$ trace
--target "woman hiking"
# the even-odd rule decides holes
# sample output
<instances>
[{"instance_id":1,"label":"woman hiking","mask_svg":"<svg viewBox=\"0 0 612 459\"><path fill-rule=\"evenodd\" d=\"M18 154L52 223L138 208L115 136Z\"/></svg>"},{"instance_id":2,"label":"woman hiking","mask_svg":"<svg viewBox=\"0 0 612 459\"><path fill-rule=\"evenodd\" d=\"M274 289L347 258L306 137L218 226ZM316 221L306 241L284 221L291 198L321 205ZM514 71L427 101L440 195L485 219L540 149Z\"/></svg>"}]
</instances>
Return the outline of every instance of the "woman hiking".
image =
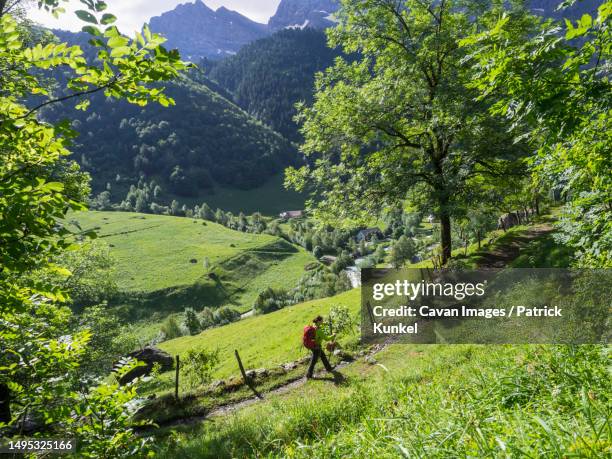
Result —
<instances>
[{"instance_id":1,"label":"woman hiking","mask_svg":"<svg viewBox=\"0 0 612 459\"><path fill-rule=\"evenodd\" d=\"M303 335L303 345L312 352L310 364L306 376L307 379L311 379L313 376L315 366L320 357L327 372L333 373L333 369L328 360L323 349L323 341L331 341L335 339L335 335L328 336L321 327L323 320L322 316L318 316L313 320L312 324L305 327Z\"/></svg>"}]
</instances>

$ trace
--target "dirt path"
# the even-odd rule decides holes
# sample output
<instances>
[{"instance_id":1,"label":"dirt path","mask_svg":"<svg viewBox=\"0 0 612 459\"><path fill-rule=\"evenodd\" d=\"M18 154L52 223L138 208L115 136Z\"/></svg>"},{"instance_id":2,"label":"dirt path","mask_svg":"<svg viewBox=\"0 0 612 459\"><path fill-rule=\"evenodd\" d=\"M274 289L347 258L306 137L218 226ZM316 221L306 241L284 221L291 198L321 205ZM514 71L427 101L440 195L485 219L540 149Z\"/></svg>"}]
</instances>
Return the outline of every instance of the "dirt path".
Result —
<instances>
[{"instance_id":1,"label":"dirt path","mask_svg":"<svg viewBox=\"0 0 612 459\"><path fill-rule=\"evenodd\" d=\"M554 228L549 223L543 223L520 233L513 237L511 241L494 248L494 250L481 253L478 254L479 258L477 264L478 268L502 268L507 266L519 256L521 251L527 247L531 242L553 232Z\"/></svg>"},{"instance_id":2,"label":"dirt path","mask_svg":"<svg viewBox=\"0 0 612 459\"><path fill-rule=\"evenodd\" d=\"M241 409L259 402L265 401L267 396L287 393L304 385L307 381L305 377L301 377L298 379L289 381L271 390L264 393L261 398L255 396L233 403L220 406L204 414L191 416L166 422L157 423L159 426L164 428L196 424L212 418L233 413ZM380 352L386 348L388 344L374 345L370 352L350 362L342 362L335 366L334 371L340 370L368 356L372 356ZM335 384L340 384L345 380L341 377L332 378L323 370L315 373L314 380L332 382Z\"/></svg>"}]
</instances>

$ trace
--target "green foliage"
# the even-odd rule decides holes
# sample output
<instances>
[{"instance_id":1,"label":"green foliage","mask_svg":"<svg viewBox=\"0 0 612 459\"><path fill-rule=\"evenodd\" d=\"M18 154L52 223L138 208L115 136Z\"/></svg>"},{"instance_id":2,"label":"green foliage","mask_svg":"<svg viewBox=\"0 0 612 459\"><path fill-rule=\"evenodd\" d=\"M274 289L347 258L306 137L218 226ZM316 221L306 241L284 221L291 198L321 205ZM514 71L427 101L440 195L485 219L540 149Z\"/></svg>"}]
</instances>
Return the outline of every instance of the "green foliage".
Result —
<instances>
[{"instance_id":1,"label":"green foliage","mask_svg":"<svg viewBox=\"0 0 612 459\"><path fill-rule=\"evenodd\" d=\"M174 198L183 202L187 199L195 200L213 194L218 186L243 190L249 190L262 185L289 165L299 164L299 158L290 143L280 135L248 115L234 104L211 89L209 84L197 82L184 73L180 78L166 84L164 92L176 102L168 108L155 105L139 108L125 102L110 101L101 95L94 95L89 112L77 111L67 104L55 105L44 111L44 118L53 121L70 119L73 127L84 134L75 139L74 152L81 166L92 175L92 186L96 194L105 191L106 182L114 182L117 174L121 177L110 197L113 203L120 203L131 185L136 186L143 176L147 182L154 180L161 189L154 201L159 205L169 205ZM61 34L62 39L72 43L82 43L85 48L88 37L83 34Z\"/></svg>"},{"instance_id":2,"label":"green foliage","mask_svg":"<svg viewBox=\"0 0 612 459\"><path fill-rule=\"evenodd\" d=\"M202 331L202 326L198 318L197 314L193 308L186 308L184 313L185 317L184 324L188 331L190 335L196 335Z\"/></svg>"},{"instance_id":3,"label":"green foliage","mask_svg":"<svg viewBox=\"0 0 612 459\"><path fill-rule=\"evenodd\" d=\"M111 459L133 457L135 452L142 456L147 456L150 449L150 440L136 435L134 429L148 424L146 421L134 421L134 415L142 406L142 402L138 398L136 381L125 385L114 383L93 387L87 392L82 393L71 405L74 417L68 420L69 427L68 431L78 438L78 452L81 457ZM115 374L117 380L140 364L133 361L123 361ZM87 422L79 423L75 422L75 418L85 417Z\"/></svg>"},{"instance_id":4,"label":"green foliage","mask_svg":"<svg viewBox=\"0 0 612 459\"><path fill-rule=\"evenodd\" d=\"M338 57L335 65L317 77L315 100L311 107L301 104L298 117L306 140L300 149L310 158L309 165L298 171L289 169L286 183L300 191L311 185L317 199L315 217L340 224L368 221L373 216L401 205L407 197L420 204L421 210L437 214L440 220L443 261L447 262L452 250L450 217L465 212L472 195L477 195L486 181L520 170L522 165L517 160L528 152L523 143L515 143L507 132L508 123L501 115L491 115L487 108L495 102L487 98L476 103L477 91L468 87L475 73L464 61L473 50L456 46L458 41L469 36L484 23L489 11L498 12L486 1L446 1L433 4L414 0L397 1L383 0L346 0L337 14L339 25L330 31L330 46L341 46L346 54L357 53L362 57L354 63Z\"/></svg>"},{"instance_id":5,"label":"green foliage","mask_svg":"<svg viewBox=\"0 0 612 459\"><path fill-rule=\"evenodd\" d=\"M128 337L125 331L125 326L114 311L105 304L87 307L78 317L78 330L89 333L91 337L82 359L81 368L83 372L98 376L106 375L112 370L114 362L124 355L136 348L136 342Z\"/></svg>"},{"instance_id":6,"label":"green foliage","mask_svg":"<svg viewBox=\"0 0 612 459\"><path fill-rule=\"evenodd\" d=\"M532 139L540 149L531 164L535 180L563 193L569 201L560 224L561 240L576 249L578 263L585 266L609 266L612 261L612 209L610 205L612 193L611 112L612 103L609 77L612 5L609 1L605 1L598 7L596 15L584 14L576 23L567 19L563 22L545 21L526 15L516 17L506 14L494 20L486 30L465 40L462 45L477 48L473 61L477 74L471 86L483 92L481 98L494 95L498 101L490 108L493 114L511 117L515 126L528 125L528 130L514 129L517 137Z\"/></svg>"},{"instance_id":7,"label":"green foliage","mask_svg":"<svg viewBox=\"0 0 612 459\"><path fill-rule=\"evenodd\" d=\"M198 350L190 350L183 359L181 368L188 387L191 389L204 385L210 382L212 375L212 373L219 361L219 350L209 351L203 349Z\"/></svg>"},{"instance_id":8,"label":"green foliage","mask_svg":"<svg viewBox=\"0 0 612 459\"><path fill-rule=\"evenodd\" d=\"M414 241L410 238L404 235L392 245L390 260L392 265L396 268L401 268L415 256L416 252Z\"/></svg>"},{"instance_id":9,"label":"green foliage","mask_svg":"<svg viewBox=\"0 0 612 459\"><path fill-rule=\"evenodd\" d=\"M314 250L317 246L321 252L334 253L341 253L342 250L347 247L352 238L350 231L329 226L325 226L317 227L313 221L305 220L306 221L290 220L290 228L287 232L287 236L290 241L302 246L307 250Z\"/></svg>"},{"instance_id":10,"label":"green foliage","mask_svg":"<svg viewBox=\"0 0 612 459\"><path fill-rule=\"evenodd\" d=\"M74 164L66 160L75 133L67 123L47 124L36 117L42 108L64 101L78 101L77 108L87 109L90 94L102 93L109 99L124 99L141 107L152 101L167 105L174 103L162 89L152 87L153 83L174 78L187 67L175 51L169 52L162 47L164 39L145 28L133 40L119 33L108 13L100 14L107 7L103 1L88 0L82 2L88 9L77 12L78 17L103 27L86 26L96 56L87 56L80 47L50 41L44 34L34 32L27 22L19 22L5 11L6 1L0 9L0 175L0 341L0 384L10 390L12 415L7 422L14 432L22 432L24 422L32 418L38 427L54 429L56 435L79 440L81 457L124 457L144 452L144 442L134 435L131 408L136 397L135 388L106 384L88 387L79 370L81 360L88 357L88 343L93 340L91 330L72 330L70 311L60 305L68 300L70 287L79 295L87 296L92 292L82 273L73 273L53 262L64 257L67 249L76 249L75 242L95 235L90 232L68 230L65 217L69 211L84 209L83 198L88 192L87 178ZM59 0L42 0L37 3L57 15L62 12ZM66 72L56 85L50 86L47 78L50 72ZM73 285L62 285L54 275L35 275L42 272L51 273L74 281ZM83 259L73 263L75 271L83 267ZM100 352L94 344L91 353Z\"/></svg>"},{"instance_id":11,"label":"green foliage","mask_svg":"<svg viewBox=\"0 0 612 459\"><path fill-rule=\"evenodd\" d=\"M358 322L348 307L339 305L333 305L324 323L326 327L326 332L329 334L335 334L338 340L347 335L352 335L356 333Z\"/></svg>"},{"instance_id":12,"label":"green foliage","mask_svg":"<svg viewBox=\"0 0 612 459\"><path fill-rule=\"evenodd\" d=\"M256 312L260 314L266 314L281 309L290 303L288 299L289 294L286 290L267 288L258 295L253 307Z\"/></svg>"},{"instance_id":13,"label":"green foliage","mask_svg":"<svg viewBox=\"0 0 612 459\"><path fill-rule=\"evenodd\" d=\"M69 250L63 252L54 258L53 263L50 267L38 273L34 277L48 283L60 286L65 291L69 294L73 309L79 309L110 300L117 292L117 288L112 271L113 263L108 246L99 240L75 245Z\"/></svg>"},{"instance_id":14,"label":"green foliage","mask_svg":"<svg viewBox=\"0 0 612 459\"><path fill-rule=\"evenodd\" d=\"M287 29L243 47L236 55L223 60L212 67L209 76L230 92L238 105L292 141L300 140L297 126L293 119L296 113L295 104L302 101L311 102L315 74L332 65L339 52L326 46L326 38L324 32L313 28Z\"/></svg>"}]
</instances>

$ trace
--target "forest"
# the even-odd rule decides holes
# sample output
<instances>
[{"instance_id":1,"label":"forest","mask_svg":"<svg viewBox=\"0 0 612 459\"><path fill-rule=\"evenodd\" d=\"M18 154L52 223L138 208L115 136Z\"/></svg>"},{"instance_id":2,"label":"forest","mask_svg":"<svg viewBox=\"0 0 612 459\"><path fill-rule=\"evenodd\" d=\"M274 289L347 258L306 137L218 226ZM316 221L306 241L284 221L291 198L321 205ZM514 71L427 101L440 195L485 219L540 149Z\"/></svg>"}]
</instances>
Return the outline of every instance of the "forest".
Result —
<instances>
[{"instance_id":1,"label":"forest","mask_svg":"<svg viewBox=\"0 0 612 459\"><path fill-rule=\"evenodd\" d=\"M175 457L607 457L611 454L609 312L596 307L612 298L612 95L610 73L612 2L563 2L552 16L536 15L527 1L467 0L341 0L331 29L284 30L247 46L227 60L198 66L185 61L146 25L131 37L116 28L117 18L103 0L80 0L77 12L65 12L63 0L40 0L35 6L52 15L75 15L83 26L81 34L55 34L29 21L22 0L0 0L0 447L10 440L76 439L76 458ZM597 332L582 345L514 345L363 343L360 332L360 283L353 278L363 268L422 268L432 272L518 268L570 268L573 281L562 289L545 282L523 282L495 301L536 300L554 304L569 290L574 296L579 318ZM288 208L280 215L228 211L206 203L219 185L250 191L283 171L285 187L309 197L303 209ZM310 352L301 346L302 328L320 314L324 335L336 337L328 351L336 374L304 379ZM278 189L274 199L282 200L286 190Z\"/></svg>"}]
</instances>

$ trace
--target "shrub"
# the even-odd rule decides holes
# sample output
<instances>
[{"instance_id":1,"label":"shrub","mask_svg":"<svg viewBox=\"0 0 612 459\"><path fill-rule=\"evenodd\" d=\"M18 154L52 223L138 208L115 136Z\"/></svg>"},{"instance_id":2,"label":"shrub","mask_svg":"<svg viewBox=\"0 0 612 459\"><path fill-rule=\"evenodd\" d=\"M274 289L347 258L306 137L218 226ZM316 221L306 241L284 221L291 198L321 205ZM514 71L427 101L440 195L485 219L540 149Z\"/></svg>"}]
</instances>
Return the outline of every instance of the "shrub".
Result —
<instances>
[{"instance_id":1,"label":"shrub","mask_svg":"<svg viewBox=\"0 0 612 459\"><path fill-rule=\"evenodd\" d=\"M335 333L338 338L350 334L354 334L357 322L350 312L349 308L342 306L334 305L330 311L327 320L325 321L327 329L327 333Z\"/></svg>"},{"instance_id":2,"label":"shrub","mask_svg":"<svg viewBox=\"0 0 612 459\"><path fill-rule=\"evenodd\" d=\"M238 311L229 307L225 306L216 310L213 315L215 325L225 325L240 319L241 315Z\"/></svg>"},{"instance_id":3,"label":"shrub","mask_svg":"<svg viewBox=\"0 0 612 459\"><path fill-rule=\"evenodd\" d=\"M283 308L288 305L289 301L288 296L288 292L285 290L268 288L261 292L260 292L253 306L256 312L262 314L266 314Z\"/></svg>"},{"instance_id":4,"label":"shrub","mask_svg":"<svg viewBox=\"0 0 612 459\"><path fill-rule=\"evenodd\" d=\"M209 351L204 349L200 350L195 350L189 350L183 361L181 368L186 385L191 389L201 386L210 382L212 376L212 372L218 363L219 361L219 350Z\"/></svg>"},{"instance_id":5,"label":"shrub","mask_svg":"<svg viewBox=\"0 0 612 459\"><path fill-rule=\"evenodd\" d=\"M362 259L357 262L357 266L361 269L374 268L376 265L376 261L374 257L375 256L369 256L367 257Z\"/></svg>"}]
</instances>

